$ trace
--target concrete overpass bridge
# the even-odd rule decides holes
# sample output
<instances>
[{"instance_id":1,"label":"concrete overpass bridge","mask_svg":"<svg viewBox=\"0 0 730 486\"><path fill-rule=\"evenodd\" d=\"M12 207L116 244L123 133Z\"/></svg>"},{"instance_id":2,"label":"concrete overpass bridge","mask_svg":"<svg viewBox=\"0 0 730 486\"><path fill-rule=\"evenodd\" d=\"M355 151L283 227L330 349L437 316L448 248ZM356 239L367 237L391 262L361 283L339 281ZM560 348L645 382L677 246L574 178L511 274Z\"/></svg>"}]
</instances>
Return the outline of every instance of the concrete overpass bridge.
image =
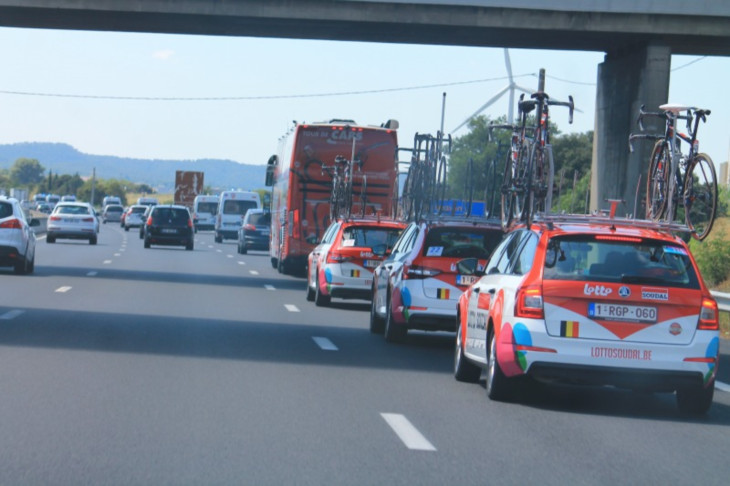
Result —
<instances>
[{"instance_id":1,"label":"concrete overpass bridge","mask_svg":"<svg viewBox=\"0 0 730 486\"><path fill-rule=\"evenodd\" d=\"M730 55L730 1L722 0L512 0L0 0L0 25L13 27L290 38L543 49L598 51L607 54L597 73L597 91L591 208L605 208L605 198L620 198L633 203L636 182L646 166L649 147L629 155L626 142L640 104L655 107L668 99L671 54Z\"/></svg>"}]
</instances>

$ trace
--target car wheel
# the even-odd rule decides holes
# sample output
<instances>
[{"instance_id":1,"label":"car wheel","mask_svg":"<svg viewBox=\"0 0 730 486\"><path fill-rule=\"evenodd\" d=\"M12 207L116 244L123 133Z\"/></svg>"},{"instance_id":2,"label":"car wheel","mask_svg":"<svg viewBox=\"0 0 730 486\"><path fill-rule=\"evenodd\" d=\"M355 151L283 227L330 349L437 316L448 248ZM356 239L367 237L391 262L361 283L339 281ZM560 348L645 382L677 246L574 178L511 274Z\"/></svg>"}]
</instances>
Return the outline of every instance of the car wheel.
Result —
<instances>
[{"instance_id":1,"label":"car wheel","mask_svg":"<svg viewBox=\"0 0 730 486\"><path fill-rule=\"evenodd\" d=\"M714 394L715 382L714 379L711 384L707 386L703 386L685 387L677 389L676 394L677 403L680 413L688 415L701 415L706 414L712 403Z\"/></svg>"},{"instance_id":2,"label":"car wheel","mask_svg":"<svg viewBox=\"0 0 730 486\"><path fill-rule=\"evenodd\" d=\"M457 316L457 323L455 344L454 375L457 381L473 383L478 382L481 375L481 368L468 361L464 356L461 327Z\"/></svg>"},{"instance_id":3,"label":"car wheel","mask_svg":"<svg viewBox=\"0 0 730 486\"><path fill-rule=\"evenodd\" d=\"M215 235L214 241L217 243L222 243L223 240L221 236L217 234Z\"/></svg>"},{"instance_id":4,"label":"car wheel","mask_svg":"<svg viewBox=\"0 0 730 486\"><path fill-rule=\"evenodd\" d=\"M124 230L128 232L129 231L129 227L125 225L124 228Z\"/></svg>"},{"instance_id":5,"label":"car wheel","mask_svg":"<svg viewBox=\"0 0 730 486\"><path fill-rule=\"evenodd\" d=\"M373 290L373 297L371 302L370 321L370 332L374 334L383 334L385 329L385 322L383 318L377 315L376 308L377 307L376 303L375 294Z\"/></svg>"},{"instance_id":6,"label":"car wheel","mask_svg":"<svg viewBox=\"0 0 730 486\"><path fill-rule=\"evenodd\" d=\"M186 250L188 251L192 251L194 249L194 245L193 241L191 241L186 244Z\"/></svg>"},{"instance_id":7,"label":"car wheel","mask_svg":"<svg viewBox=\"0 0 730 486\"><path fill-rule=\"evenodd\" d=\"M149 249L151 245L150 241L147 239L145 239L144 242L144 248Z\"/></svg>"},{"instance_id":8,"label":"car wheel","mask_svg":"<svg viewBox=\"0 0 730 486\"><path fill-rule=\"evenodd\" d=\"M278 273L283 274L287 274L288 269L284 259L279 259L277 262L277 269Z\"/></svg>"},{"instance_id":9,"label":"car wheel","mask_svg":"<svg viewBox=\"0 0 730 486\"><path fill-rule=\"evenodd\" d=\"M18 275L26 275L28 272L28 261L25 257L21 257L23 258L18 259L15 264L14 267L14 273Z\"/></svg>"},{"instance_id":10,"label":"car wheel","mask_svg":"<svg viewBox=\"0 0 730 486\"><path fill-rule=\"evenodd\" d=\"M276 258L272 258L270 259L271 263L273 269L277 269L278 267L278 260Z\"/></svg>"},{"instance_id":11,"label":"car wheel","mask_svg":"<svg viewBox=\"0 0 730 486\"><path fill-rule=\"evenodd\" d=\"M246 253L247 255L247 248L244 246L243 246L240 253L245 255Z\"/></svg>"},{"instance_id":12,"label":"car wheel","mask_svg":"<svg viewBox=\"0 0 730 486\"><path fill-rule=\"evenodd\" d=\"M92 245L96 245L97 243L97 238L98 237L94 236L89 239L89 244Z\"/></svg>"},{"instance_id":13,"label":"car wheel","mask_svg":"<svg viewBox=\"0 0 730 486\"><path fill-rule=\"evenodd\" d=\"M46 241L48 243L55 243L55 237L51 236L47 236Z\"/></svg>"},{"instance_id":14,"label":"car wheel","mask_svg":"<svg viewBox=\"0 0 730 486\"><path fill-rule=\"evenodd\" d=\"M315 291L310 285L310 280L308 275L307 279L306 298L306 300L310 302L315 300Z\"/></svg>"},{"instance_id":15,"label":"car wheel","mask_svg":"<svg viewBox=\"0 0 730 486\"><path fill-rule=\"evenodd\" d=\"M331 302L331 297L323 295L321 291L318 281L315 285L315 296L314 300L316 306L328 306Z\"/></svg>"},{"instance_id":16,"label":"car wheel","mask_svg":"<svg viewBox=\"0 0 730 486\"><path fill-rule=\"evenodd\" d=\"M390 299L387 300L386 307L386 316L384 332L385 341L393 343L402 343L405 341L407 334L407 327L396 323L393 321L392 307L390 303Z\"/></svg>"},{"instance_id":17,"label":"car wheel","mask_svg":"<svg viewBox=\"0 0 730 486\"><path fill-rule=\"evenodd\" d=\"M28 273L32 273L34 272L35 264L35 256L32 256L34 257L30 260L28 268Z\"/></svg>"},{"instance_id":18,"label":"car wheel","mask_svg":"<svg viewBox=\"0 0 730 486\"><path fill-rule=\"evenodd\" d=\"M498 401L507 401L511 396L511 384L508 379L503 373L496 357L496 339L492 331L489 340L489 349L487 373L486 386L487 395L490 399Z\"/></svg>"}]
</instances>

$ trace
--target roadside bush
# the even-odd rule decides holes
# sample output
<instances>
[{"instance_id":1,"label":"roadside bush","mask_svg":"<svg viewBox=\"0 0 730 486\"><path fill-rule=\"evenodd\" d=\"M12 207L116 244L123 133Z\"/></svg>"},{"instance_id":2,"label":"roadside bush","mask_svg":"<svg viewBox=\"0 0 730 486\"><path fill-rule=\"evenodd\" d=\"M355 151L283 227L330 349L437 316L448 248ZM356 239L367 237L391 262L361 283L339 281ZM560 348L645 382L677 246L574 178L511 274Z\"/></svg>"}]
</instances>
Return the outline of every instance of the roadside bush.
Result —
<instances>
[{"instance_id":1,"label":"roadside bush","mask_svg":"<svg viewBox=\"0 0 730 486\"><path fill-rule=\"evenodd\" d=\"M730 246L726 238L724 230L722 230L716 235L714 235L703 242L692 241L690 246L703 278L709 287L714 287L728 279L730 276Z\"/></svg>"}]
</instances>

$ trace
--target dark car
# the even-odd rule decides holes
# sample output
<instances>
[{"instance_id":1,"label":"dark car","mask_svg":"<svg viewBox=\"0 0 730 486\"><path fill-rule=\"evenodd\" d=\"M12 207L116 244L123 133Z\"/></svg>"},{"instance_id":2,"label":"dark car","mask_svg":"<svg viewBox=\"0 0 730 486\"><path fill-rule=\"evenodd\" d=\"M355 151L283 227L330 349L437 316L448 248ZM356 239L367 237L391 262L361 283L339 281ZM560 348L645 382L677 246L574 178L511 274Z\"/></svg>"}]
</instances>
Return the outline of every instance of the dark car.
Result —
<instances>
[{"instance_id":1,"label":"dark car","mask_svg":"<svg viewBox=\"0 0 730 486\"><path fill-rule=\"evenodd\" d=\"M145 223L144 236L144 247L149 249L151 245L170 245L185 246L186 250L193 250L194 246L194 240L193 221L188 209L184 206L174 205L157 205L151 208L149 215Z\"/></svg>"},{"instance_id":2,"label":"dark car","mask_svg":"<svg viewBox=\"0 0 730 486\"><path fill-rule=\"evenodd\" d=\"M269 247L269 242L271 218L271 213L261 209L249 209L244 217L242 224L238 231L238 253L242 254L246 254L248 250L257 250L268 251Z\"/></svg>"},{"instance_id":3,"label":"dark car","mask_svg":"<svg viewBox=\"0 0 730 486\"><path fill-rule=\"evenodd\" d=\"M156 207L153 205L148 205L142 216L142 219L144 224L141 225L139 229L139 238L142 239L144 238L146 223L148 221L150 213L153 207Z\"/></svg>"}]
</instances>

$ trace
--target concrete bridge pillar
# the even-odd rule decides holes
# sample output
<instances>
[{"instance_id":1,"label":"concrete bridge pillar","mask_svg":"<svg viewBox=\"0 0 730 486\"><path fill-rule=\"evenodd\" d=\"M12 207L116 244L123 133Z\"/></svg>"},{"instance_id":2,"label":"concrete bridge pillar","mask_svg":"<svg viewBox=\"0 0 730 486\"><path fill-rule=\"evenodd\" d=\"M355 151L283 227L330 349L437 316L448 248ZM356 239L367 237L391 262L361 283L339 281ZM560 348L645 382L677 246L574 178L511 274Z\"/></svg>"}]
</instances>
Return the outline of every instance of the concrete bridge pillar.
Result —
<instances>
[{"instance_id":1,"label":"concrete bridge pillar","mask_svg":"<svg viewBox=\"0 0 730 486\"><path fill-rule=\"evenodd\" d=\"M628 141L629 133L639 131L636 121L640 106L644 103L646 110L657 111L658 106L667 102L671 60L671 51L669 47L656 44L648 44L634 49L608 53L598 69L594 143L592 161L592 174L590 206L591 210L601 210L610 208L605 199L620 199L625 202L618 207L617 215L622 216L633 213L638 184L639 193L636 209L637 217L643 218L645 213L644 200L648 163L653 144L650 140L635 140L633 153L629 152ZM646 130L653 133L663 133L664 124L658 119L649 119L645 121Z\"/></svg>"}]
</instances>

